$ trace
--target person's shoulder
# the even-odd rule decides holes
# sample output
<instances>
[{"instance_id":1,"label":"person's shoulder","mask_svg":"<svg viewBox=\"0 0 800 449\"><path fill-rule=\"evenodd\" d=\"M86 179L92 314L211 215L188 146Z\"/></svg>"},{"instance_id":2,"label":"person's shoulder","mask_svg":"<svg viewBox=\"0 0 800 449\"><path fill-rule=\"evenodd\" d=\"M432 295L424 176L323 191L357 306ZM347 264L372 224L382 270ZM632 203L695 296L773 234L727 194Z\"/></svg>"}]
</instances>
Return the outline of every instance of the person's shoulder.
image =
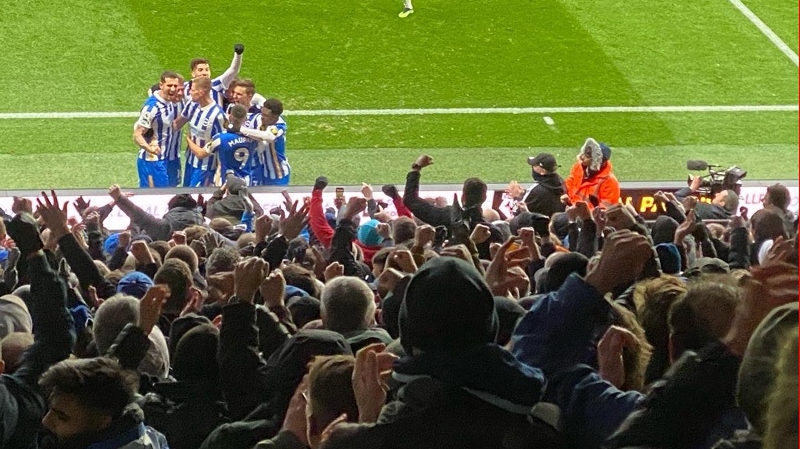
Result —
<instances>
[{"instance_id":1,"label":"person's shoulder","mask_svg":"<svg viewBox=\"0 0 800 449\"><path fill-rule=\"evenodd\" d=\"M222 115L224 116L226 114L224 108L214 101L211 108L214 113L218 115Z\"/></svg>"}]
</instances>

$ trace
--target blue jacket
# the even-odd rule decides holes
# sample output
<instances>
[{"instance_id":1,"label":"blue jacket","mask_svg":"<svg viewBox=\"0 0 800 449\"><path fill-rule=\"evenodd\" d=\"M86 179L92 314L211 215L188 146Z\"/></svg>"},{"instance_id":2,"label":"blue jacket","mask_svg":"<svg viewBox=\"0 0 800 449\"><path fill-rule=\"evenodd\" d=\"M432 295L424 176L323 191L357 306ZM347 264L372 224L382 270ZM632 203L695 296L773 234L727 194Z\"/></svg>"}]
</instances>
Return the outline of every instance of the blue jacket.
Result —
<instances>
[{"instance_id":1,"label":"blue jacket","mask_svg":"<svg viewBox=\"0 0 800 449\"><path fill-rule=\"evenodd\" d=\"M542 402L557 404L560 410L558 425L566 447L586 449L600 448L603 442L611 436L630 414L640 405L644 398L644 394L634 391L621 391L599 376L595 370L586 365L577 365L550 378Z\"/></svg>"},{"instance_id":2,"label":"blue jacket","mask_svg":"<svg viewBox=\"0 0 800 449\"><path fill-rule=\"evenodd\" d=\"M556 292L551 292L535 302L519 323L512 336L512 351L516 358L526 364L540 368L548 378L553 375L581 363L596 367L596 344L611 322L611 305L595 289L576 274L572 274Z\"/></svg>"}]
</instances>

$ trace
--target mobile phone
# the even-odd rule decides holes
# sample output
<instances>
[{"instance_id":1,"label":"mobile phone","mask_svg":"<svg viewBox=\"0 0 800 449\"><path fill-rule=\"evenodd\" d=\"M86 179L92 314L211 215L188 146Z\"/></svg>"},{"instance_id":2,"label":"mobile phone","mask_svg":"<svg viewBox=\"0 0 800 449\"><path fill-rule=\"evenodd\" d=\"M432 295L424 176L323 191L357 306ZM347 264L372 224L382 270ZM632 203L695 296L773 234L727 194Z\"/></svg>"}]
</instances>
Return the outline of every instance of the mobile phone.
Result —
<instances>
[{"instance_id":1,"label":"mobile phone","mask_svg":"<svg viewBox=\"0 0 800 449\"><path fill-rule=\"evenodd\" d=\"M335 189L336 197L337 198L344 198L344 188L342 187L338 187Z\"/></svg>"}]
</instances>

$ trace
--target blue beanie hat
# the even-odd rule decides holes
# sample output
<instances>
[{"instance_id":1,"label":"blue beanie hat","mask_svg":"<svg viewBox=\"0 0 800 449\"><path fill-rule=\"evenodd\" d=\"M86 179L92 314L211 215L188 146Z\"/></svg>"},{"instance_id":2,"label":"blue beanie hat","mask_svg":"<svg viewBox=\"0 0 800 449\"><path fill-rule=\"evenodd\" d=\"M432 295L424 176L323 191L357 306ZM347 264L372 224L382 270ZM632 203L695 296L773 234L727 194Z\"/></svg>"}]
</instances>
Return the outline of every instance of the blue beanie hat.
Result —
<instances>
[{"instance_id":1,"label":"blue beanie hat","mask_svg":"<svg viewBox=\"0 0 800 449\"><path fill-rule=\"evenodd\" d=\"M285 294L284 299L287 300L291 298L296 296L301 297L309 296L309 294L304 290L300 288L290 285L286 285L285 290Z\"/></svg>"},{"instance_id":2,"label":"blue beanie hat","mask_svg":"<svg viewBox=\"0 0 800 449\"><path fill-rule=\"evenodd\" d=\"M146 293L148 289L154 285L153 280L145 274L137 271L133 271L128 273L120 279L116 289L117 293L121 293L141 299Z\"/></svg>"},{"instance_id":3,"label":"blue beanie hat","mask_svg":"<svg viewBox=\"0 0 800 449\"><path fill-rule=\"evenodd\" d=\"M358 240L363 244L367 246L377 246L381 244L384 238L378 234L377 227L380 222L375 219L371 219L359 226L357 233Z\"/></svg>"},{"instance_id":4,"label":"blue beanie hat","mask_svg":"<svg viewBox=\"0 0 800 449\"><path fill-rule=\"evenodd\" d=\"M119 234L115 233L108 236L104 242L103 247L105 254L112 255L115 251L118 245L119 239Z\"/></svg>"},{"instance_id":5,"label":"blue beanie hat","mask_svg":"<svg viewBox=\"0 0 800 449\"><path fill-rule=\"evenodd\" d=\"M610 147L606 144L600 141L599 145L602 153L603 160L605 161L610 160L611 155L611 151Z\"/></svg>"},{"instance_id":6,"label":"blue beanie hat","mask_svg":"<svg viewBox=\"0 0 800 449\"><path fill-rule=\"evenodd\" d=\"M662 272L666 274L679 274L681 270L681 257L677 246L672 243L662 243L655 246L656 251L660 262Z\"/></svg>"}]
</instances>

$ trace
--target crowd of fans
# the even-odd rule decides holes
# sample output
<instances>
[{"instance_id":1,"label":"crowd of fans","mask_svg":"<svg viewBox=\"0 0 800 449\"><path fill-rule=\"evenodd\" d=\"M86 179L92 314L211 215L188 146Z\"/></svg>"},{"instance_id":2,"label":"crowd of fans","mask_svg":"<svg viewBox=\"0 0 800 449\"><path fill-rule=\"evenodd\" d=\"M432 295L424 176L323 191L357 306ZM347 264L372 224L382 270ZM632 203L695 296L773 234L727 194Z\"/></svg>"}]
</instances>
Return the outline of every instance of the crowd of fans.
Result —
<instances>
[{"instance_id":1,"label":"crowd of fans","mask_svg":"<svg viewBox=\"0 0 800 449\"><path fill-rule=\"evenodd\" d=\"M35 201L17 197L0 230L5 257L0 285L0 372L0 448L215 448L781 448L798 446L798 287L797 220L788 210L788 190L779 184L767 189L764 209L748 220L732 215L727 196L714 205L727 212L725 224L705 222L697 198L658 194L662 216L648 224L632 208L619 204L619 185L611 172L609 147L593 141L585 143L566 183L560 183L555 158L543 153L530 159L535 186L527 190L512 182L508 192L519 199L516 216L500 219L496 210L482 210L488 187L478 177L465 180L461 196L445 206L419 196L422 172L434 159L422 155L410 167L402 197L393 184L381 187L398 212L392 218L374 198L371 185L327 211L321 199L329 181L320 176L307 196L265 213L250 196L245 182L232 177L208 200L180 193L170 200L166 215L156 218L132 203L116 185L109 188L110 204L99 207L78 199L73 205L81 217L68 217L68 206L52 191ZM132 219L124 232L107 231L102 222L116 206Z\"/></svg>"}]
</instances>

